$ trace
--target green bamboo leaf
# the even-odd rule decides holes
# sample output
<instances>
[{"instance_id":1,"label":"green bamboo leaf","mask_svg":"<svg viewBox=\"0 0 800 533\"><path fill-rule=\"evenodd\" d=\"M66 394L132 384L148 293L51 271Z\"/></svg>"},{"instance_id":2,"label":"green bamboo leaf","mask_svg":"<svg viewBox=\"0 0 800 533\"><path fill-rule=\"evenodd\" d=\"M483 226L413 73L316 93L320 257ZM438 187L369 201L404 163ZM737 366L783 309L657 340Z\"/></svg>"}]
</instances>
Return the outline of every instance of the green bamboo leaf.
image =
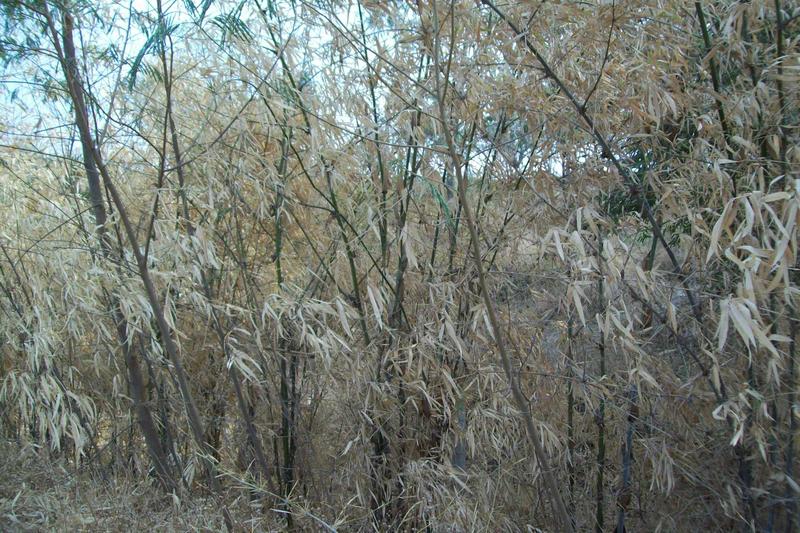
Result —
<instances>
[{"instance_id":1,"label":"green bamboo leaf","mask_svg":"<svg viewBox=\"0 0 800 533\"><path fill-rule=\"evenodd\" d=\"M171 17L165 15L163 24L156 24L151 33L146 30L148 37L131 65L131 69L128 75L128 84L130 90L135 86L137 76L140 70L143 70L143 64L144 58L158 48L167 36L171 35L178 29L180 25L171 23Z\"/></svg>"},{"instance_id":2,"label":"green bamboo leaf","mask_svg":"<svg viewBox=\"0 0 800 533\"><path fill-rule=\"evenodd\" d=\"M247 24L239 18L239 13L234 12L217 16L211 19L211 23L219 28L222 32L222 43L232 38L248 43L252 41L254 34Z\"/></svg>"},{"instance_id":3,"label":"green bamboo leaf","mask_svg":"<svg viewBox=\"0 0 800 533\"><path fill-rule=\"evenodd\" d=\"M432 195L436 200L443 212L444 213L446 222L451 229L455 230L456 228L454 217L453 217L446 200L436 186L428 179L420 176L426 183Z\"/></svg>"}]
</instances>

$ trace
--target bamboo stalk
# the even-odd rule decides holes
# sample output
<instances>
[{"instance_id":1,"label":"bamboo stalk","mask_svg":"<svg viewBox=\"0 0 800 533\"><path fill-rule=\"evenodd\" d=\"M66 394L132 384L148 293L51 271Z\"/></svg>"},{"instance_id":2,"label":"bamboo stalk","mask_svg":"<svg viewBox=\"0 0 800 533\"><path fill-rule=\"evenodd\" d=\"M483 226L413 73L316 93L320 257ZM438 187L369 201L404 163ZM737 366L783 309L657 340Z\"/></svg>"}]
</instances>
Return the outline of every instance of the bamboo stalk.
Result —
<instances>
[{"instance_id":1,"label":"bamboo stalk","mask_svg":"<svg viewBox=\"0 0 800 533\"><path fill-rule=\"evenodd\" d=\"M716 59L713 56L709 58L709 70L711 77L717 111L721 126L725 145L725 151L731 156L733 155L730 148L729 141L731 137L731 130L724 110L724 106L721 97L721 86L718 67ZM711 54L712 50L712 46L704 11L700 1L695 1L694 5L700 26L706 54ZM736 173L731 173L731 179L733 196L737 195L737 188Z\"/></svg>"},{"instance_id":2,"label":"bamboo stalk","mask_svg":"<svg viewBox=\"0 0 800 533\"><path fill-rule=\"evenodd\" d=\"M58 33L47 3L44 3L44 13L59 60L66 79L80 135L84 166L86 170L95 221L95 231L99 239L102 253L106 259L110 258L112 253L111 241L106 230L107 218L103 197L100 174L94 152L92 137L89 129L88 114L83 96L83 88L78 68L73 36L73 18L67 10L62 11L62 29L63 49L59 42ZM160 445L150 409L146 404L143 378L138 360L128 339L128 326L123 314L118 298L112 294L109 304L128 371L128 375L134 406L149 454L154 464L159 480L167 492L173 492L177 488L172 473L169 468L164 450Z\"/></svg>"},{"instance_id":3,"label":"bamboo stalk","mask_svg":"<svg viewBox=\"0 0 800 533\"><path fill-rule=\"evenodd\" d=\"M467 184L462 173L460 159L456 151L450 128L450 122L445 103L440 77L438 16L435 1L432 5L434 21L437 30L434 34L435 83L440 117L452 166L456 176L459 199L462 206L472 243L472 251L474 267L478 275L479 284L496 345L500 354L502 365L516 404L523 418L528 434L528 441L540 466L551 506L561 529L567 532L575 531L573 527L551 469L550 462L541 444L541 436L534 423L527 400L520 388L517 375L512 370L510 357L496 312L494 302L489 292L482 263L477 229L467 197ZM454 30L454 18L451 12L451 37ZM452 45L449 63L452 58Z\"/></svg>"},{"instance_id":4,"label":"bamboo stalk","mask_svg":"<svg viewBox=\"0 0 800 533\"><path fill-rule=\"evenodd\" d=\"M596 477L595 498L595 532L603 533L605 517L604 508L605 503L604 498L605 490L604 485L606 444L605 396L602 392L595 418L598 432L597 437ZM598 235L597 257L599 269L597 284L597 299L598 311L601 316L606 312L604 293L604 284L601 253L602 245L602 237ZM601 329L598 343L599 365L598 379L603 380L606 373L606 356L605 333Z\"/></svg>"},{"instance_id":5,"label":"bamboo stalk","mask_svg":"<svg viewBox=\"0 0 800 533\"><path fill-rule=\"evenodd\" d=\"M626 513L631 497L631 486L633 449L633 437L635 426L639 418L637 400L638 402L638 391L636 385L630 385L626 395L626 400L628 404L628 414L627 419L628 425L624 445L622 451L622 480L617 502L618 513L617 520L616 533L625 533L625 519Z\"/></svg>"}]
</instances>

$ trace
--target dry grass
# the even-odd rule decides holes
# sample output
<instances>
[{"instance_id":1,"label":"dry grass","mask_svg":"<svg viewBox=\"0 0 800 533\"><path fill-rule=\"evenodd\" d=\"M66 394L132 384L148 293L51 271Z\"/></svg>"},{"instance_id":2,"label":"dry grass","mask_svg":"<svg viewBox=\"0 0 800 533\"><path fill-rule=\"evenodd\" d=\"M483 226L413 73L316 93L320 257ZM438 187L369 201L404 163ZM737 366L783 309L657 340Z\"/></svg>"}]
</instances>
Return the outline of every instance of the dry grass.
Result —
<instances>
[{"instance_id":1,"label":"dry grass","mask_svg":"<svg viewBox=\"0 0 800 533\"><path fill-rule=\"evenodd\" d=\"M218 505L209 497L195 495L180 502L164 495L157 489L152 481L130 479L122 475L104 478L87 471L77 471L60 460L51 460L46 452L29 446L21 448L14 442L4 441L0 444L0 469L3 473L0 483L0 531L222 531L224 526ZM235 494L230 494L234 503L230 508L241 531L270 531L280 529L277 524L268 522L274 517L265 515L258 505L250 505L247 498L235 498Z\"/></svg>"}]
</instances>

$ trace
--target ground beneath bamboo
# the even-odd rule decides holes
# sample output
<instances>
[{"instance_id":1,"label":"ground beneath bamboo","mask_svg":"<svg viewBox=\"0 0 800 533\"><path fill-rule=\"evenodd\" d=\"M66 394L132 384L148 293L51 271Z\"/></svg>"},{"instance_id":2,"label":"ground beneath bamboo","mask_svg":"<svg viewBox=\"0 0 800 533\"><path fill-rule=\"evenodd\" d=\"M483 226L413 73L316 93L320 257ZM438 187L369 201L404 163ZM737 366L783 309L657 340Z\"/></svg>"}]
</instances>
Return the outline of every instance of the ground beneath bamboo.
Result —
<instances>
[{"instance_id":1,"label":"ground beneath bamboo","mask_svg":"<svg viewBox=\"0 0 800 533\"><path fill-rule=\"evenodd\" d=\"M195 495L182 501L166 496L150 482L130 479L120 474L103 476L86 468L76 470L72 464L62 459L51 459L45 451L3 440L0 444L0 532L30 531L89 531L94 532L113 531L117 532L140 531L225 531L220 508L211 498ZM279 524L269 524L265 513L244 498L231 499L231 510L239 529L246 531L274 531Z\"/></svg>"}]
</instances>

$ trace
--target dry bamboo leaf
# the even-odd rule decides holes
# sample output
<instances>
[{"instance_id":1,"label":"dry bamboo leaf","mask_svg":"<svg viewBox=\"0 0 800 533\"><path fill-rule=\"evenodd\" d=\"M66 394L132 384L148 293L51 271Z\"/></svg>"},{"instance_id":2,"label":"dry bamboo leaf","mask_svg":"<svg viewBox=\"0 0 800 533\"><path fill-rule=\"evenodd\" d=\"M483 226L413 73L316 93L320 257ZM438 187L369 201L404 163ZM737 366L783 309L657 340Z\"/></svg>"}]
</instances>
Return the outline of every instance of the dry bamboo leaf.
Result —
<instances>
[{"instance_id":1,"label":"dry bamboo leaf","mask_svg":"<svg viewBox=\"0 0 800 533\"><path fill-rule=\"evenodd\" d=\"M712 230L708 252L706 258L706 263L709 263L712 257L718 253L718 244L723 230L727 229L732 221L731 213L732 213L733 200L729 200L726 204L721 215L719 217Z\"/></svg>"},{"instance_id":2,"label":"dry bamboo leaf","mask_svg":"<svg viewBox=\"0 0 800 533\"><path fill-rule=\"evenodd\" d=\"M586 322L583 307L581 300L581 294L579 288L575 285L571 285L568 290L568 295L571 293L572 301L577 311L582 324L585 326Z\"/></svg>"},{"instance_id":3,"label":"dry bamboo leaf","mask_svg":"<svg viewBox=\"0 0 800 533\"><path fill-rule=\"evenodd\" d=\"M382 312L374 293L371 285L368 285L367 288L368 295L375 320L379 328L379 329L383 329Z\"/></svg>"},{"instance_id":4,"label":"dry bamboo leaf","mask_svg":"<svg viewBox=\"0 0 800 533\"><path fill-rule=\"evenodd\" d=\"M559 235L559 231L554 229L552 232L553 239L558 255L562 261L565 260L565 257Z\"/></svg>"}]
</instances>

